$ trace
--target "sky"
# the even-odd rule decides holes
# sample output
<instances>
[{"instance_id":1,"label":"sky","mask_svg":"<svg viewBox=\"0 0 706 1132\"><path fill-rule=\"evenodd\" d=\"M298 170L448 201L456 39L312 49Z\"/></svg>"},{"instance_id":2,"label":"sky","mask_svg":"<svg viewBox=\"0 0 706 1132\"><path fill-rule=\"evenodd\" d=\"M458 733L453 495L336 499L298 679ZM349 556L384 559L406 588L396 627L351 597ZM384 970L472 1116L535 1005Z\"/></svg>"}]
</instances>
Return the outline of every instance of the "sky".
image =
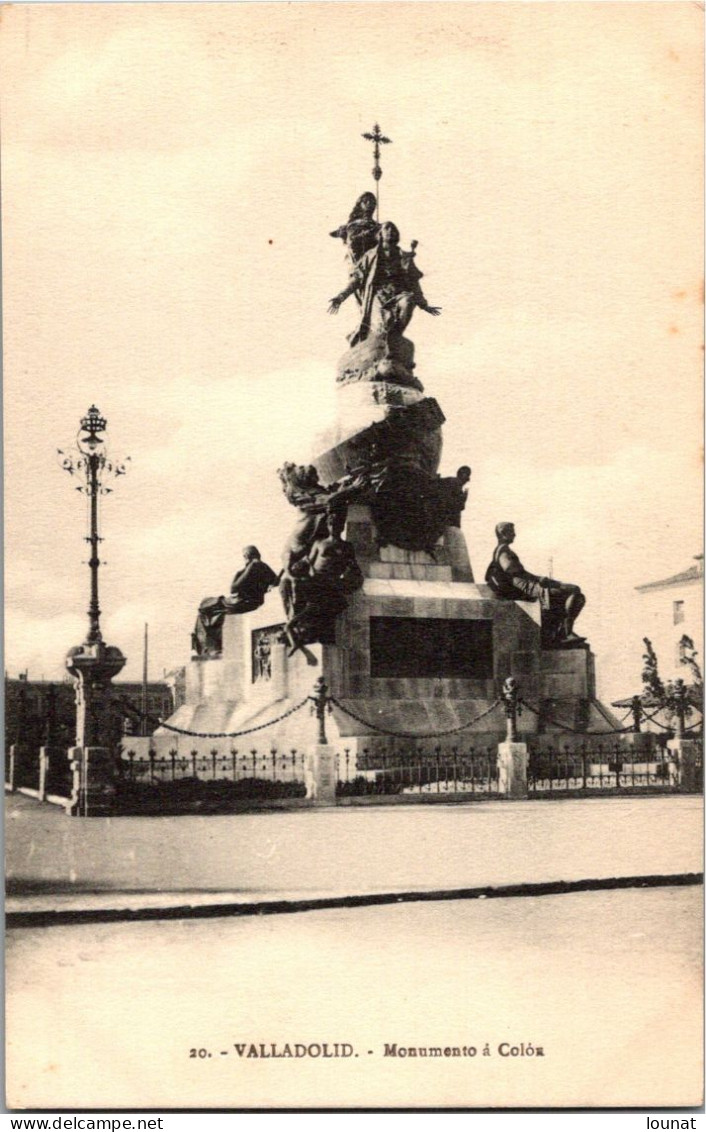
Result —
<instances>
[{"instance_id":1,"label":"sky","mask_svg":"<svg viewBox=\"0 0 706 1132\"><path fill-rule=\"evenodd\" d=\"M102 633L129 658L123 677L140 678L144 622L150 626L150 676L186 662L195 612L201 597L227 592L245 544L255 543L275 570L295 515L281 493L276 470L285 460L309 461L314 437L335 413L335 368L356 318L352 300L332 319L326 305L347 281L342 245L328 236L372 182L370 145L360 137L377 122L393 142L382 150L381 218L395 220L405 248L415 238L427 299L444 310L437 320L418 311L410 327L420 379L446 413L442 475L468 462L474 473L463 526L477 580L491 558L497 521L515 521L518 553L529 569L582 585L588 601L579 626L596 651L599 691L606 699L638 691L643 630L636 586L684 570L701 549L703 304L702 261L702 7L695 3L561 3L17 4L3 7L0 35L2 137L5 504L5 669L60 680L66 651L86 637L88 590L85 502L55 456L74 443L79 420L94 402L107 418L110 455L131 458L129 472L102 502Z\"/></svg>"}]
</instances>

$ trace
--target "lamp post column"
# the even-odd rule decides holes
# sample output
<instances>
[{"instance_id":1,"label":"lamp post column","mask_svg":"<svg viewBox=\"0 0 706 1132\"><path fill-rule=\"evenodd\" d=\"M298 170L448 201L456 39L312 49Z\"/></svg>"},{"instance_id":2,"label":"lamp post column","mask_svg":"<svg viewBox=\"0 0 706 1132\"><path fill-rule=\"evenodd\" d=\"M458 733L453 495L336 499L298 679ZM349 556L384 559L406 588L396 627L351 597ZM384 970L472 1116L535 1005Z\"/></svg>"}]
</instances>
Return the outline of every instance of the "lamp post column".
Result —
<instances>
[{"instance_id":1,"label":"lamp post column","mask_svg":"<svg viewBox=\"0 0 706 1132\"><path fill-rule=\"evenodd\" d=\"M108 423L93 405L81 423L76 456L62 453L64 469L82 479L78 489L88 496L90 508L88 542L92 551L89 560L90 578L89 625L85 641L67 652L66 667L76 683L76 745L68 751L74 780L69 809L72 814L87 816L110 813L114 806L118 732L118 721L112 709L111 681L124 667L126 660L119 648L105 644L101 633L98 576L99 567L98 498L111 490L102 483L106 475L122 475L126 470L124 464L113 464L106 458L102 436Z\"/></svg>"}]
</instances>

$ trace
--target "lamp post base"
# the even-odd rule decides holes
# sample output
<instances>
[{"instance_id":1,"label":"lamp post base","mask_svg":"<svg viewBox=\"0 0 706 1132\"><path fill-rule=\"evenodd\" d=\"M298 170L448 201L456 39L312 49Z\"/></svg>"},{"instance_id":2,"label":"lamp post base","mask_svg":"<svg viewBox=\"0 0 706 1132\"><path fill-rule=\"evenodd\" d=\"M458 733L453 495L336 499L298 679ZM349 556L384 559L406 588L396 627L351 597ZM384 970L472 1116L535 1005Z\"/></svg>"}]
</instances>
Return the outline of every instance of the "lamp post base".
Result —
<instances>
[{"instance_id":1,"label":"lamp post base","mask_svg":"<svg viewBox=\"0 0 706 1132\"><path fill-rule=\"evenodd\" d=\"M66 668L76 681L76 747L111 747L118 738L120 731L117 719L112 708L110 682L124 667L126 659L117 647L106 645L102 640L91 643L85 643L70 650L66 658Z\"/></svg>"}]
</instances>

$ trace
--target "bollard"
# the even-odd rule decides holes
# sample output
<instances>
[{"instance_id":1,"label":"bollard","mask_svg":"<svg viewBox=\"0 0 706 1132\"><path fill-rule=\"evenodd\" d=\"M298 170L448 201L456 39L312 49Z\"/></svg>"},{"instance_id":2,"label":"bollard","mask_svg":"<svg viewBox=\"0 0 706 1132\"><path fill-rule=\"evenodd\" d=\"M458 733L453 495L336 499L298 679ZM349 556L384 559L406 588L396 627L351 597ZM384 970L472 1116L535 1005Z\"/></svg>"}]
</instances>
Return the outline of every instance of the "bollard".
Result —
<instances>
[{"instance_id":1,"label":"bollard","mask_svg":"<svg viewBox=\"0 0 706 1132\"><path fill-rule=\"evenodd\" d=\"M317 740L307 752L305 766L306 797L308 801L318 805L335 804L337 780L335 753L328 744L325 727L326 710L331 711L328 696L328 687L323 677L318 677L314 688L312 712L316 715L318 728Z\"/></svg>"},{"instance_id":2,"label":"bollard","mask_svg":"<svg viewBox=\"0 0 706 1132\"><path fill-rule=\"evenodd\" d=\"M675 710L677 718L677 723L675 739L683 739L685 734L685 723L688 706L688 693L685 685L683 679L680 678L675 681L673 689L673 697Z\"/></svg>"},{"instance_id":3,"label":"bollard","mask_svg":"<svg viewBox=\"0 0 706 1132\"><path fill-rule=\"evenodd\" d=\"M318 734L317 743L321 745L327 745L327 740L325 728L325 715L328 702L328 687L323 677L321 675L317 680L314 687L313 704L312 710L316 715L318 722Z\"/></svg>"},{"instance_id":4,"label":"bollard","mask_svg":"<svg viewBox=\"0 0 706 1132\"><path fill-rule=\"evenodd\" d=\"M507 722L507 730L506 741L498 745L498 793L514 798L527 798L527 782L528 749L525 743L518 741L517 718L521 711L519 700L520 687L514 677L510 676L505 680L501 693L501 697L504 703Z\"/></svg>"},{"instance_id":5,"label":"bollard","mask_svg":"<svg viewBox=\"0 0 706 1132\"><path fill-rule=\"evenodd\" d=\"M676 717L675 738L668 741L667 747L677 768L678 783L681 789L688 792L699 792L702 788L702 773L698 763L698 746L693 740L686 737L686 717L689 712L688 691L683 679L679 678L674 683L672 691L672 701Z\"/></svg>"},{"instance_id":6,"label":"bollard","mask_svg":"<svg viewBox=\"0 0 706 1132\"><path fill-rule=\"evenodd\" d=\"M670 762L675 766L678 786L685 792L700 792L702 788L702 773L698 757L698 744L691 739L675 738L667 741L667 747L670 757Z\"/></svg>"},{"instance_id":7,"label":"bollard","mask_svg":"<svg viewBox=\"0 0 706 1132\"><path fill-rule=\"evenodd\" d=\"M521 714L521 708L519 704L519 685L515 678L510 675L504 682L501 694L504 703L507 722L507 727L506 742L517 742L518 735L517 730L517 719L519 714Z\"/></svg>"}]
</instances>

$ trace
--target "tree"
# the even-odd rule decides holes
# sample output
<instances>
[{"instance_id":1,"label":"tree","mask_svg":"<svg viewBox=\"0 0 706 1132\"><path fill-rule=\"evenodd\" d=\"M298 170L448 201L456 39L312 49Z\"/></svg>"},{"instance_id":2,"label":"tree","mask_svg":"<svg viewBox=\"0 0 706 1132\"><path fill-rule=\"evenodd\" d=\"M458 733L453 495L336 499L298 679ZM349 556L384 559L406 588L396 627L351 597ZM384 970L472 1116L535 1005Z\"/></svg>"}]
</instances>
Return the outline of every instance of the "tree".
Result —
<instances>
[{"instance_id":1,"label":"tree","mask_svg":"<svg viewBox=\"0 0 706 1132\"><path fill-rule=\"evenodd\" d=\"M699 654L695 649L693 640L688 635L684 634L681 638L679 643L680 663L687 667L692 678L691 689L694 698L700 703L703 698L703 681L701 669L696 659Z\"/></svg>"},{"instance_id":2,"label":"tree","mask_svg":"<svg viewBox=\"0 0 706 1132\"><path fill-rule=\"evenodd\" d=\"M658 670L658 661L651 642L649 638L643 638L645 649L643 656L643 667L641 677L643 684L643 692L641 697L643 702L662 705L665 695L665 687Z\"/></svg>"},{"instance_id":3,"label":"tree","mask_svg":"<svg viewBox=\"0 0 706 1132\"><path fill-rule=\"evenodd\" d=\"M686 688L686 698L684 698L684 684L683 680L663 682L659 674L657 657L649 638L643 638L645 649L642 674L643 688L641 699L644 705L655 707L664 712L668 723L671 726L681 707L686 717L692 714L693 706L702 713L703 691L703 681L700 667L696 659L698 654L690 637L683 635L679 643L680 663L688 667L693 682Z\"/></svg>"}]
</instances>

